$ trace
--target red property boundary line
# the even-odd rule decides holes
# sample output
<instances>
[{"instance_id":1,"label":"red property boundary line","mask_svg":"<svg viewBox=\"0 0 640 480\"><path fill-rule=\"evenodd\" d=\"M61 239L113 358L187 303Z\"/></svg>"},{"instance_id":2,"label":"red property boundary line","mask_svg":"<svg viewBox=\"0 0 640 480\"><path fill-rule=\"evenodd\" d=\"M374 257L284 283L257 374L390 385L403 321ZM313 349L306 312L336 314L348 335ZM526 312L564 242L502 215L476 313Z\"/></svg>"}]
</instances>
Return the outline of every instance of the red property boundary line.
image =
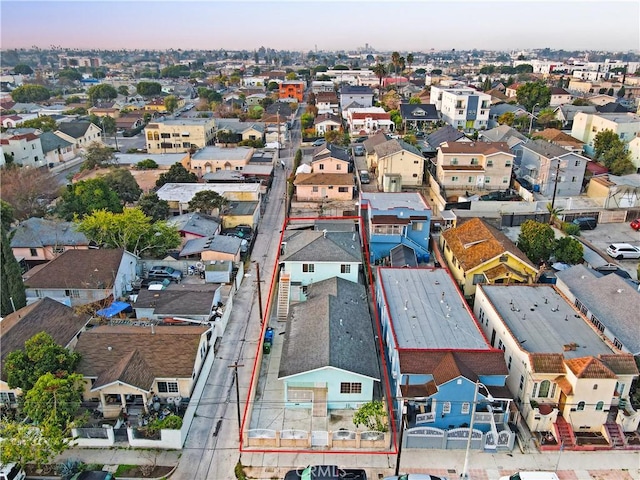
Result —
<instances>
[{"instance_id":1,"label":"red property boundary line","mask_svg":"<svg viewBox=\"0 0 640 480\"><path fill-rule=\"evenodd\" d=\"M398 438L396 427L395 416L389 414L393 439L393 449L382 451L335 450L283 449L246 449L243 444L243 437L253 390L255 388L257 367L261 360L262 340L269 324L269 316L280 257L280 249L278 249L274 265L269 293L267 299L266 307L263 317L264 321L260 331L260 335L256 351L256 360L253 365L250 383L243 414L239 436L239 451L250 453L284 453L307 454L339 454L362 455L386 455L398 453ZM379 345L381 354L387 399L387 411L390 412L389 407L392 398L391 395L387 364L382 342L381 326L377 308L377 304L371 266L369 262L369 247L362 216L349 216L347 217L285 217L278 245L281 245L285 230L289 222L302 221L331 220L357 220L360 228L360 236L363 246L366 263L367 274L375 318Z\"/></svg>"}]
</instances>

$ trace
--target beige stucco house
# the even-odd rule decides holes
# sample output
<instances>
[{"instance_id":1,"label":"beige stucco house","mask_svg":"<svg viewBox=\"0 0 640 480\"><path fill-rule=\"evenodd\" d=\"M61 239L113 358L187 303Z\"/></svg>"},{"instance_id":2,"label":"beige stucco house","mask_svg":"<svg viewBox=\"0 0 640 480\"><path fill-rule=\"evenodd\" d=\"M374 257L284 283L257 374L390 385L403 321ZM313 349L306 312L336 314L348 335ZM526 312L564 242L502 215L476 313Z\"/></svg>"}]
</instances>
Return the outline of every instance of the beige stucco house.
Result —
<instances>
[{"instance_id":1,"label":"beige stucco house","mask_svg":"<svg viewBox=\"0 0 640 480\"><path fill-rule=\"evenodd\" d=\"M422 185L424 172L424 157L417 148L399 139L392 139L377 145L373 147L375 159L371 163L376 165L376 174L379 186L386 192L395 192L399 191L404 187L417 187Z\"/></svg>"},{"instance_id":2,"label":"beige stucco house","mask_svg":"<svg viewBox=\"0 0 640 480\"><path fill-rule=\"evenodd\" d=\"M299 173L296 177L294 183L296 190L296 199L299 201L321 201L344 200L352 200L354 193L355 182L353 174L345 173L321 173L313 172L311 173Z\"/></svg>"},{"instance_id":3,"label":"beige stucco house","mask_svg":"<svg viewBox=\"0 0 640 480\"><path fill-rule=\"evenodd\" d=\"M150 122L144 129L146 141L147 153L179 153L201 148L213 144L215 127L213 118L183 118L162 121Z\"/></svg>"}]
</instances>

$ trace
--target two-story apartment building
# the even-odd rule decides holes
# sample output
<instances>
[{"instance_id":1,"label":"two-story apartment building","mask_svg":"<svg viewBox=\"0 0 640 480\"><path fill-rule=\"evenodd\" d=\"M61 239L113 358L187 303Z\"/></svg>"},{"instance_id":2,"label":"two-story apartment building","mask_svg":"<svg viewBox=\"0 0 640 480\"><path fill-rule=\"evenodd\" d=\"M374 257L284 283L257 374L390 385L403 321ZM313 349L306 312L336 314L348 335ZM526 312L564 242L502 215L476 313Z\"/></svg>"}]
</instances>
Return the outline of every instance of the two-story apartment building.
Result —
<instances>
[{"instance_id":1,"label":"two-story apartment building","mask_svg":"<svg viewBox=\"0 0 640 480\"><path fill-rule=\"evenodd\" d=\"M531 185L533 190L547 197L551 197L554 193L558 196L574 196L580 194L583 180L588 161L586 157L570 151L540 138L517 146L521 153L517 175L517 179L523 179Z\"/></svg>"},{"instance_id":2,"label":"two-story apartment building","mask_svg":"<svg viewBox=\"0 0 640 480\"><path fill-rule=\"evenodd\" d=\"M23 133L11 134L3 133L0 137L0 143L4 154L10 156L15 164L30 167L40 167L46 165L45 155L43 151L40 139L35 133Z\"/></svg>"},{"instance_id":3,"label":"two-story apartment building","mask_svg":"<svg viewBox=\"0 0 640 480\"><path fill-rule=\"evenodd\" d=\"M148 153L174 153L187 152L193 149L198 149L209 145L213 145L214 140L215 124L213 118L183 118L155 122L151 122L145 127L146 147Z\"/></svg>"},{"instance_id":4,"label":"two-story apartment building","mask_svg":"<svg viewBox=\"0 0 640 480\"><path fill-rule=\"evenodd\" d=\"M302 201L317 201L321 202L334 200L345 201L353 199L355 184L354 175L349 172L350 166L350 156L345 149L332 144L326 143L314 150L311 162L311 173L300 172L296 174L294 183L296 190L296 199Z\"/></svg>"},{"instance_id":5,"label":"two-story apartment building","mask_svg":"<svg viewBox=\"0 0 640 480\"><path fill-rule=\"evenodd\" d=\"M344 110L346 106L356 103L364 107L369 107L373 106L373 98L374 94L370 87L366 86L343 85L340 89L339 93L340 109Z\"/></svg>"},{"instance_id":6,"label":"two-story apartment building","mask_svg":"<svg viewBox=\"0 0 640 480\"><path fill-rule=\"evenodd\" d=\"M378 184L384 192L397 192L401 191L403 187L417 187L422 185L424 174L424 165L425 159L418 149L412 145L399 139L392 139L374 146L374 158L370 163L376 166L376 173Z\"/></svg>"},{"instance_id":7,"label":"two-story apartment building","mask_svg":"<svg viewBox=\"0 0 640 480\"><path fill-rule=\"evenodd\" d=\"M430 103L435 104L437 109L441 114L442 120L456 128L467 130L475 129L476 130L487 128L491 103L491 96L473 89L467 88L445 88L432 85L430 93Z\"/></svg>"},{"instance_id":8,"label":"two-story apartment building","mask_svg":"<svg viewBox=\"0 0 640 480\"><path fill-rule=\"evenodd\" d=\"M436 167L436 178L442 187L454 190L503 190L509 188L515 155L511 153L509 146L506 142L447 142L442 144L437 148Z\"/></svg>"},{"instance_id":9,"label":"two-story apartment building","mask_svg":"<svg viewBox=\"0 0 640 480\"><path fill-rule=\"evenodd\" d=\"M381 107L369 107L365 108L351 108L347 109L346 120L350 132L354 135L369 135L377 133L378 131L387 132L391 132L395 129L395 125L391 118L390 114Z\"/></svg>"},{"instance_id":10,"label":"two-story apartment building","mask_svg":"<svg viewBox=\"0 0 640 480\"><path fill-rule=\"evenodd\" d=\"M316 106L318 109L318 114L330 113L334 114L338 114L340 110L338 98L336 94L333 89L328 92L321 92L316 94Z\"/></svg>"},{"instance_id":11,"label":"two-story apartment building","mask_svg":"<svg viewBox=\"0 0 640 480\"><path fill-rule=\"evenodd\" d=\"M90 122L86 121L73 121L71 122L62 122L58 124L58 128L54 133L58 136L68 141L74 145L74 152L78 153L89 145L94 142L102 143L103 141L101 128Z\"/></svg>"},{"instance_id":12,"label":"two-story apartment building","mask_svg":"<svg viewBox=\"0 0 640 480\"><path fill-rule=\"evenodd\" d=\"M216 146L206 146L191 155L189 162L189 170L194 172L200 177L205 174L214 172L227 171L242 171L250 161L255 151L253 147L244 147L224 148Z\"/></svg>"},{"instance_id":13,"label":"two-story apartment building","mask_svg":"<svg viewBox=\"0 0 640 480\"><path fill-rule=\"evenodd\" d=\"M380 263L390 255L391 250L399 245L403 245L413 249L419 262L427 262L429 258L429 238L431 215L431 210L422 195L416 192L390 193L379 193L361 192L360 199L360 215L366 223L368 238L370 263Z\"/></svg>"},{"instance_id":14,"label":"two-story apartment building","mask_svg":"<svg viewBox=\"0 0 640 480\"><path fill-rule=\"evenodd\" d=\"M611 445L624 440L623 431L637 429L640 412L628 411L628 415L616 415L618 409L623 410L628 403L630 385L638 376L638 369L632 355L619 352L553 285L510 286L478 285L473 311L493 347L503 350L509 371L507 386L515 398L524 420L531 431L552 435L557 445L569 449L574 448L582 431L588 435L601 434Z\"/></svg>"},{"instance_id":15,"label":"two-story apartment building","mask_svg":"<svg viewBox=\"0 0 640 480\"><path fill-rule=\"evenodd\" d=\"M279 84L279 88L278 92L280 101L291 102L297 102L299 103L304 101L304 91L307 84L303 81L286 81Z\"/></svg>"},{"instance_id":16,"label":"two-story apartment building","mask_svg":"<svg viewBox=\"0 0 640 480\"><path fill-rule=\"evenodd\" d=\"M580 112L575 115L571 131L571 135L581 141L585 144L585 151L589 154L594 153L594 141L597 134L605 130L612 130L623 142L628 143L636 137L640 132L640 115L632 113L586 113Z\"/></svg>"}]
</instances>

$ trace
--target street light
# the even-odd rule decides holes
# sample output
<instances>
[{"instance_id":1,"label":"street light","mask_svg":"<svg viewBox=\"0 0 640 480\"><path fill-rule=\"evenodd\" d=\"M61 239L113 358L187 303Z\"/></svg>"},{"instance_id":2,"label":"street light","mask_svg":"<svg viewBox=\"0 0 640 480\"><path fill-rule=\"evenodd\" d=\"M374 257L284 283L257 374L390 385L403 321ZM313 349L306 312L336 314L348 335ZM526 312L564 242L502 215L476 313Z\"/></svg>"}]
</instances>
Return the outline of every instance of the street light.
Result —
<instances>
[{"instance_id":1,"label":"street light","mask_svg":"<svg viewBox=\"0 0 640 480\"><path fill-rule=\"evenodd\" d=\"M465 459L462 473L461 474L461 479L465 480L469 478L468 472L468 468L470 453L471 442L474 424L474 418L476 413L477 407L477 399L480 387L483 387L487 393L486 398L491 404L494 400L493 396L490 393L485 385L478 381L476 381L475 386L471 415L468 437L466 448Z\"/></svg>"},{"instance_id":2,"label":"street light","mask_svg":"<svg viewBox=\"0 0 640 480\"><path fill-rule=\"evenodd\" d=\"M534 114L536 105L537 106L539 106L539 103L537 103L533 105L531 113L529 129L528 133L529 135L531 134L533 119L535 115Z\"/></svg>"}]
</instances>

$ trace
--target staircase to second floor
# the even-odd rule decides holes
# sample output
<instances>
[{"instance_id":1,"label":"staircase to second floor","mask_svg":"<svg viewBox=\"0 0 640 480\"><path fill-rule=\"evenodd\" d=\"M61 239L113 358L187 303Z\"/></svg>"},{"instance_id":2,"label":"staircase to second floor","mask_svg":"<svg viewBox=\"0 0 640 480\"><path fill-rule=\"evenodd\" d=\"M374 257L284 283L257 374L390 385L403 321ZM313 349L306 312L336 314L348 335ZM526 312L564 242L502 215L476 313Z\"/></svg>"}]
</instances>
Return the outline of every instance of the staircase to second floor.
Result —
<instances>
[{"instance_id":1,"label":"staircase to second floor","mask_svg":"<svg viewBox=\"0 0 640 480\"><path fill-rule=\"evenodd\" d=\"M280 320L286 320L288 316L289 310L290 284L290 274L283 272L280 277L278 293L277 314L277 318Z\"/></svg>"},{"instance_id":2,"label":"staircase to second floor","mask_svg":"<svg viewBox=\"0 0 640 480\"><path fill-rule=\"evenodd\" d=\"M556 431L556 435L560 444L564 446L564 448L569 448L574 447L576 443L575 436L571 427L562 416L558 416L554 425Z\"/></svg>"}]
</instances>

